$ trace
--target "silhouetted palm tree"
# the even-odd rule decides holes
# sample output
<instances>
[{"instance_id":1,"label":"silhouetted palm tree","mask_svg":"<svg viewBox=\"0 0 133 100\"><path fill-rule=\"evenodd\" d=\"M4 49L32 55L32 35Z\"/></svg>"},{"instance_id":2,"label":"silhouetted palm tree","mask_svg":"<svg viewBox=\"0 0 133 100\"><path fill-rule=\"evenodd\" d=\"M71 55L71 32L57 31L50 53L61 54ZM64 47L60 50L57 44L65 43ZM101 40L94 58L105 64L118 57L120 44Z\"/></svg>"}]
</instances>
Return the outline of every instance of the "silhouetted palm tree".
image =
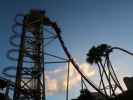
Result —
<instances>
[{"instance_id":1,"label":"silhouetted palm tree","mask_svg":"<svg viewBox=\"0 0 133 100\"><path fill-rule=\"evenodd\" d=\"M90 50L87 55L88 57L87 58L87 62L91 64L96 63L99 61L101 61L100 53L98 49L97 48L93 46Z\"/></svg>"},{"instance_id":2,"label":"silhouetted palm tree","mask_svg":"<svg viewBox=\"0 0 133 100\"><path fill-rule=\"evenodd\" d=\"M92 64L95 63L98 65L99 73L101 78L101 82L103 87L103 89L107 97L107 92L105 86L105 84L103 80L102 72L103 71L108 81L109 85L110 86L112 91L113 91L113 95L114 93L114 92L110 81L106 71L104 67L105 67L103 63L102 62L102 57L104 57L108 56L108 54L112 51L111 46L110 46L106 44L102 44L96 47L93 46L89 51L87 54L87 59L86 59L88 63ZM102 71L101 70L102 67Z\"/></svg>"},{"instance_id":3,"label":"silhouetted palm tree","mask_svg":"<svg viewBox=\"0 0 133 100\"><path fill-rule=\"evenodd\" d=\"M96 47L94 45L89 51L87 54L87 59L86 59L88 63L93 64L93 63L97 63L102 61L102 57L106 56L106 54L112 51L111 46L110 46L106 44L102 44Z\"/></svg>"}]
</instances>

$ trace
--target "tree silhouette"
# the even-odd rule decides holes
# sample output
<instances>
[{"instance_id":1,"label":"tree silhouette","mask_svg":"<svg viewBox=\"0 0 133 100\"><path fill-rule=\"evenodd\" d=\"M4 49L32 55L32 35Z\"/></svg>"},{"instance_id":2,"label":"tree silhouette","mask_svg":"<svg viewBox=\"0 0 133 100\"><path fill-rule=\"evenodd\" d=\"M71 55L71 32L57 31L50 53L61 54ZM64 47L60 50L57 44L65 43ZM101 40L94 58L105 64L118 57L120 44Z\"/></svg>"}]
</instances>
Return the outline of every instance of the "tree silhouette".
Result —
<instances>
[{"instance_id":1,"label":"tree silhouette","mask_svg":"<svg viewBox=\"0 0 133 100\"><path fill-rule=\"evenodd\" d=\"M102 57L106 56L106 54L112 51L111 46L110 46L106 44L102 44L96 47L94 45L89 51L87 54L87 59L86 59L88 63L93 64L93 63L97 63L102 61Z\"/></svg>"},{"instance_id":2,"label":"tree silhouette","mask_svg":"<svg viewBox=\"0 0 133 100\"><path fill-rule=\"evenodd\" d=\"M112 98L112 96L117 98L121 98L117 100L125 100L124 97L126 98L130 98L130 97L132 98L132 96L128 95L125 95L125 93L122 88L121 85L118 80L110 60L109 57L110 53L114 50L119 50L128 54L132 56L133 56L133 53L130 52L122 48L118 47L112 47L106 44L102 44L98 46L96 46L98 47L94 46L89 50L87 54L87 58L86 61L91 64L95 63L96 64L97 64L101 80L100 78L99 90L100 89L102 88L100 88L102 84L102 86L103 90L106 96L107 95L108 97L107 89L107 85L103 79L103 74L105 75L106 79L108 82L109 87L110 91L110 95ZM116 86L121 90L122 94L118 95L115 94L116 88ZM125 92L128 94L129 94L133 93L133 92L129 91ZM113 87L112 81L115 85L115 87ZM114 100L113 98L110 100ZM128 99L130 100L132 99L130 99Z\"/></svg>"},{"instance_id":3,"label":"tree silhouette","mask_svg":"<svg viewBox=\"0 0 133 100\"><path fill-rule=\"evenodd\" d=\"M102 86L103 90L106 96L108 96L107 90L106 88L107 84L104 83L106 82L102 79L104 78L103 75L105 75L105 77L108 83L110 92L110 97L111 95L115 96L115 90L112 85L110 78L111 77L114 79L111 75L111 73L109 67L110 65L108 57L109 59L109 53L112 52L113 48L112 50L112 47L106 44L102 44L96 47L94 45L89 51L87 54L87 59L86 59L88 63L93 64L93 63L97 64L100 76L99 90L100 89L102 88L100 88L102 84ZM103 63L103 57L105 60L104 64ZM105 66L106 67L107 66L108 69L106 70ZM107 62L107 65L105 65L106 64Z\"/></svg>"},{"instance_id":4,"label":"tree silhouette","mask_svg":"<svg viewBox=\"0 0 133 100\"><path fill-rule=\"evenodd\" d=\"M101 57L100 59L99 54L96 47L94 45L90 50L87 55L88 57L87 58L87 62L91 64L96 63L99 61L101 61Z\"/></svg>"}]
</instances>

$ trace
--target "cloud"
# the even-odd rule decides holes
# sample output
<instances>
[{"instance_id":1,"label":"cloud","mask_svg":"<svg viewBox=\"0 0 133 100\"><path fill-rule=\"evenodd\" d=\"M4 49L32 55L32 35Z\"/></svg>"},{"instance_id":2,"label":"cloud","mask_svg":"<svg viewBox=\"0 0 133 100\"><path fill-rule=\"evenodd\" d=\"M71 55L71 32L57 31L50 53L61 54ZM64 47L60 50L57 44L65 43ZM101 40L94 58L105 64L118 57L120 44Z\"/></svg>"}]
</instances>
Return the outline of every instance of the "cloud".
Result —
<instances>
[{"instance_id":1,"label":"cloud","mask_svg":"<svg viewBox=\"0 0 133 100\"><path fill-rule=\"evenodd\" d=\"M66 90L67 84L67 68L66 66L64 67L60 67L54 70L50 71L46 71L46 91L47 95L52 95L57 93L64 92ZM76 85L79 84L81 77L77 72L73 66L74 65L70 64L70 68L69 81L69 89L70 89ZM95 74L95 70L93 69L92 68L89 64L84 63L79 65L82 72L88 77L94 76Z\"/></svg>"}]
</instances>

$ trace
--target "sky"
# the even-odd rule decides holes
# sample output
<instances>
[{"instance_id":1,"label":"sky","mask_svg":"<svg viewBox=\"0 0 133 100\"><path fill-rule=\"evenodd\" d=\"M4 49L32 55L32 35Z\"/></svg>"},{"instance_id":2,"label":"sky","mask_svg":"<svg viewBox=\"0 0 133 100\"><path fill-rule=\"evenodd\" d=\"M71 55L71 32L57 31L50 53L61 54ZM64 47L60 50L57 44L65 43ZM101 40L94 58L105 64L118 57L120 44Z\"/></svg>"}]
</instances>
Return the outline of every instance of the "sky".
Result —
<instances>
[{"instance_id":1,"label":"sky","mask_svg":"<svg viewBox=\"0 0 133 100\"><path fill-rule=\"evenodd\" d=\"M133 44L132 46L133 36L133 1L131 0L5 0L1 0L0 3L0 13L1 11L0 18L0 70L1 72L3 68L15 63L9 61L6 57L6 54L9 49L13 47L9 45L9 37L13 34L11 30L11 26L13 25L14 21L13 21L16 14L25 13L29 11L30 9L34 8L41 9L46 11L46 14L51 20L56 21L61 29L62 33L63 40L64 40L67 47L71 54L76 60L76 62L82 65L86 63L86 54L90 48L94 45L97 45L102 43L106 43L113 46L118 46L130 51L133 52ZM115 69L121 82L122 82L122 77L125 76L132 76L133 74L133 67L132 56L127 55L124 53L115 50L111 57L111 59L112 63L116 66ZM53 100L53 98L56 100L64 100L64 93L59 93L47 97L47 100ZM76 87L71 89L72 93L74 93L74 96L77 96L79 88L81 87L78 86ZM56 70L61 70L60 73L64 72L63 68L58 68L60 69L53 68L54 72ZM77 80L75 84L76 84L80 83ZM91 80L95 80L95 77L94 79ZM63 99L58 99L61 98Z\"/></svg>"}]
</instances>

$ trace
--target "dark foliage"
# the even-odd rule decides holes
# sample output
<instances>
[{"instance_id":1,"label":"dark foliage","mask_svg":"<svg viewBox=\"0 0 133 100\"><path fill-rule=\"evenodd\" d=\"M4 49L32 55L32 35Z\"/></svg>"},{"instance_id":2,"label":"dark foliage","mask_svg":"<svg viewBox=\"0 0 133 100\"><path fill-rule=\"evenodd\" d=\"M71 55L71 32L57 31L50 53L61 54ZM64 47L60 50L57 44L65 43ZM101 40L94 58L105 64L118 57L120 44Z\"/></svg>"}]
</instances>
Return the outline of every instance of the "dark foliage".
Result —
<instances>
[{"instance_id":1,"label":"dark foliage","mask_svg":"<svg viewBox=\"0 0 133 100\"><path fill-rule=\"evenodd\" d=\"M110 46L106 44L102 44L96 47L94 45L89 51L87 54L87 59L86 59L88 63L93 64L93 63L97 63L99 60L101 62L102 61L102 57L106 56L106 55L112 51L111 46Z\"/></svg>"}]
</instances>

